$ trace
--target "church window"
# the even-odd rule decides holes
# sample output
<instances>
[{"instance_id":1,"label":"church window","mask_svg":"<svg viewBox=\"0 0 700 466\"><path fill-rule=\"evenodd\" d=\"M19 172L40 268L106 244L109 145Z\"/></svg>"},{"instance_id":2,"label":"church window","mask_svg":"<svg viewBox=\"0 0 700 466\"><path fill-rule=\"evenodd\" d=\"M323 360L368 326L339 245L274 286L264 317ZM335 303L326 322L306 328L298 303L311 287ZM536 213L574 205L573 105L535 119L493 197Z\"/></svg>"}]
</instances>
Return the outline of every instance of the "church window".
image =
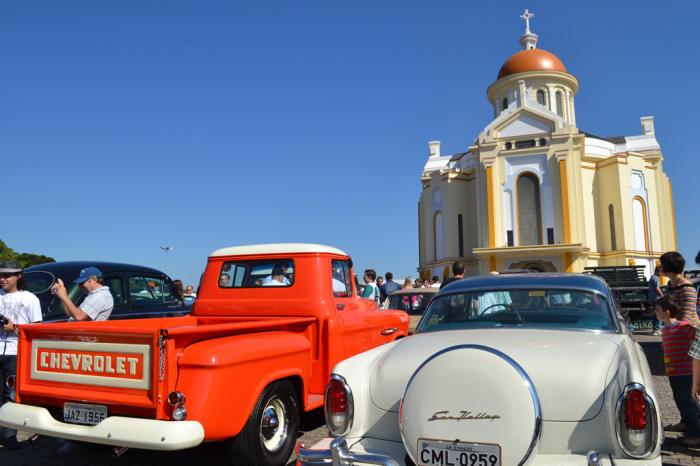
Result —
<instances>
[{"instance_id":1,"label":"church window","mask_svg":"<svg viewBox=\"0 0 700 466\"><path fill-rule=\"evenodd\" d=\"M443 230L442 221L442 215L440 211L436 211L434 215L434 226L433 231L434 235L433 242L433 249L435 261L444 258Z\"/></svg>"},{"instance_id":2,"label":"church window","mask_svg":"<svg viewBox=\"0 0 700 466\"><path fill-rule=\"evenodd\" d=\"M505 110L508 108L508 99L507 97L502 100L502 109Z\"/></svg>"},{"instance_id":3,"label":"church window","mask_svg":"<svg viewBox=\"0 0 700 466\"><path fill-rule=\"evenodd\" d=\"M556 94L556 110L558 115L563 117L564 113L563 108L563 99L561 91L557 91Z\"/></svg>"},{"instance_id":4,"label":"church window","mask_svg":"<svg viewBox=\"0 0 700 466\"><path fill-rule=\"evenodd\" d=\"M541 105L546 105L545 94L543 90L538 90L536 94L537 100L537 102Z\"/></svg>"},{"instance_id":5,"label":"church window","mask_svg":"<svg viewBox=\"0 0 700 466\"><path fill-rule=\"evenodd\" d=\"M617 250L616 245L616 234L615 227L614 208L612 204L609 204L608 210L609 212L610 233L611 241L611 250Z\"/></svg>"},{"instance_id":6,"label":"church window","mask_svg":"<svg viewBox=\"0 0 700 466\"><path fill-rule=\"evenodd\" d=\"M463 235L463 217L460 213L458 216L458 239L459 253L459 257L464 257Z\"/></svg>"},{"instance_id":7,"label":"church window","mask_svg":"<svg viewBox=\"0 0 700 466\"><path fill-rule=\"evenodd\" d=\"M506 142L505 147L506 150L511 150L512 148L512 143L510 142Z\"/></svg>"},{"instance_id":8,"label":"church window","mask_svg":"<svg viewBox=\"0 0 700 466\"><path fill-rule=\"evenodd\" d=\"M541 217L541 210L539 180L533 173L526 173L519 176L517 180L517 207L519 246L541 244L542 240Z\"/></svg>"},{"instance_id":9,"label":"church window","mask_svg":"<svg viewBox=\"0 0 700 466\"><path fill-rule=\"evenodd\" d=\"M641 198L637 196L632 201L635 238L635 249L638 251L649 251L648 233L648 229L646 213L646 207L644 202Z\"/></svg>"},{"instance_id":10,"label":"church window","mask_svg":"<svg viewBox=\"0 0 700 466\"><path fill-rule=\"evenodd\" d=\"M546 139L544 138L540 138L538 141L539 146L545 146L546 144Z\"/></svg>"}]
</instances>

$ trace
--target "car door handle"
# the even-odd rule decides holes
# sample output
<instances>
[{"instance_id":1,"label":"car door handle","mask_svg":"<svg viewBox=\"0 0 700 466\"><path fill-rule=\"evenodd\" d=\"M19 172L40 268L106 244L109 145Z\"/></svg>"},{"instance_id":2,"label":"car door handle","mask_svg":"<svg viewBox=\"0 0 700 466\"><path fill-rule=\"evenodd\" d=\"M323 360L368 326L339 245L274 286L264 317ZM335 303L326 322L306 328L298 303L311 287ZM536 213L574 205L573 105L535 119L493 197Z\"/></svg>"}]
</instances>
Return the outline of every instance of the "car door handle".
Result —
<instances>
[{"instance_id":1,"label":"car door handle","mask_svg":"<svg viewBox=\"0 0 700 466\"><path fill-rule=\"evenodd\" d=\"M345 308L345 304L336 304L336 309L341 311Z\"/></svg>"},{"instance_id":2,"label":"car door handle","mask_svg":"<svg viewBox=\"0 0 700 466\"><path fill-rule=\"evenodd\" d=\"M387 336L392 334L398 330L398 328L394 327L392 327L390 328L383 329L380 333L384 336Z\"/></svg>"}]
</instances>

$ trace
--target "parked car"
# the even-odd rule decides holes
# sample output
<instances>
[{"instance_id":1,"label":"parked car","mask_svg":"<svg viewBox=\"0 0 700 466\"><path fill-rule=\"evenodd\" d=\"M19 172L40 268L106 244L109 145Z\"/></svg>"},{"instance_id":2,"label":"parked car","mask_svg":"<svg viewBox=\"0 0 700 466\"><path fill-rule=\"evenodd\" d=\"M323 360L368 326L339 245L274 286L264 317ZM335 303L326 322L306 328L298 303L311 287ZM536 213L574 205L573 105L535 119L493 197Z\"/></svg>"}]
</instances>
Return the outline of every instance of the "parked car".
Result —
<instances>
[{"instance_id":1,"label":"parked car","mask_svg":"<svg viewBox=\"0 0 700 466\"><path fill-rule=\"evenodd\" d=\"M592 275L542 273L468 278L446 286L433 299L420 322L415 335L359 355L338 364L333 371L326 394L326 421L335 439L325 439L310 449L300 448L301 465L316 465L333 458L335 464L512 466L519 465L661 465L660 448L664 433L651 374L644 354L619 318L614 298L604 280Z\"/></svg>"},{"instance_id":2,"label":"parked car","mask_svg":"<svg viewBox=\"0 0 700 466\"><path fill-rule=\"evenodd\" d=\"M438 291L438 288L415 288L411 289L400 289L389 296L399 298L394 300L397 305L394 308L408 313L410 318L409 333L413 333L416 327L429 303ZM391 309L390 304L392 300L386 298L382 305L382 309Z\"/></svg>"},{"instance_id":3,"label":"parked car","mask_svg":"<svg viewBox=\"0 0 700 466\"><path fill-rule=\"evenodd\" d=\"M66 320L63 305L51 292L50 288L59 277L65 284L70 298L77 306L84 299L85 293L79 285L72 283L83 268L90 266L96 267L103 273L104 283L109 288L114 300L114 307L110 319L142 318L147 317L181 316L189 313L191 305L187 305L179 298L172 281L165 273L153 268L129 264L93 261L67 261L42 264L26 268L23 274L27 281L28 290L39 298L44 321Z\"/></svg>"}]
</instances>

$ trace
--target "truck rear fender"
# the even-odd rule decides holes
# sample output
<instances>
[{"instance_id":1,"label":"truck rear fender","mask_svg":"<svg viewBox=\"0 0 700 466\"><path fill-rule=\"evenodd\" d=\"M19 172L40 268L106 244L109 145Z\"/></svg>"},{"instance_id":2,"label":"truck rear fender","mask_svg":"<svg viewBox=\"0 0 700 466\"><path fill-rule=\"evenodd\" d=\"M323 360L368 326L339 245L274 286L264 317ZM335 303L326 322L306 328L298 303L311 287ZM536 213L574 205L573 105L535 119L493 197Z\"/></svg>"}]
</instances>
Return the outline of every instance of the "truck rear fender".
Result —
<instances>
[{"instance_id":1,"label":"truck rear fender","mask_svg":"<svg viewBox=\"0 0 700 466\"><path fill-rule=\"evenodd\" d=\"M297 390L299 411L303 411L308 389L307 384L311 373L312 343L303 335L282 331L252 333L198 342L183 349L178 361L178 379L176 388L186 396L187 419L200 421L205 428L205 440L220 440L237 435L245 424L258 398L266 386L277 380L290 379Z\"/></svg>"}]
</instances>

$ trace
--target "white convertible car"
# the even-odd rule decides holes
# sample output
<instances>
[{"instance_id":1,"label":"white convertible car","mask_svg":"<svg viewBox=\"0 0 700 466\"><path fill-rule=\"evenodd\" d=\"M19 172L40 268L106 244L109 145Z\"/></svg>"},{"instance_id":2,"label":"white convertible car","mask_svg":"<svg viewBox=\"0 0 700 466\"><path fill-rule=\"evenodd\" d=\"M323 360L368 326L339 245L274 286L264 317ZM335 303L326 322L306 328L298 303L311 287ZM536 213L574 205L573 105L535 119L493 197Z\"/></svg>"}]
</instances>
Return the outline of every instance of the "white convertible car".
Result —
<instances>
[{"instance_id":1,"label":"white convertible car","mask_svg":"<svg viewBox=\"0 0 700 466\"><path fill-rule=\"evenodd\" d=\"M298 450L302 465L410 465L469 466L562 465L661 465L660 452L663 432L650 370L641 348L628 334L605 282L595 276L571 274L525 274L468 278L448 285L435 296L418 325L417 334L369 351L337 364L326 392L326 421L334 438L326 439L313 447Z\"/></svg>"}]
</instances>

